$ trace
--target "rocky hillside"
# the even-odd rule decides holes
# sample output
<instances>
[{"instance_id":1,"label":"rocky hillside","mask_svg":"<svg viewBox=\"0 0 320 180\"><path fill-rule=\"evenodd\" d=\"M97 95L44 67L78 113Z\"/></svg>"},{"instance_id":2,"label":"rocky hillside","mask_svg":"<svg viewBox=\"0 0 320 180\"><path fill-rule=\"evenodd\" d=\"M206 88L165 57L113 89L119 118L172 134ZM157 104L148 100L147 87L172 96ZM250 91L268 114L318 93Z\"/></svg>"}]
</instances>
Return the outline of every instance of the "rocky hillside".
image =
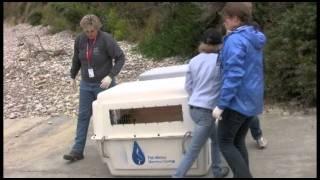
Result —
<instances>
[{"instance_id":1,"label":"rocky hillside","mask_svg":"<svg viewBox=\"0 0 320 180\"><path fill-rule=\"evenodd\" d=\"M64 31L53 35L48 33L48 27L38 26L32 26L28 24L20 24L16 26L10 26L4 23L4 118L11 118L9 119L39 116L56 116L60 114L75 116L78 110L78 104L79 92L73 92L71 85L71 79L69 75L73 53L73 48L75 36L71 32ZM138 75L145 71L153 68L179 64L183 64L183 61L177 57L168 58L161 61L154 61L145 58L141 55L131 50L136 45L121 41L119 44L126 56L127 60L121 72L116 79L118 83L137 80ZM79 73L76 79L80 80Z\"/></svg>"}]
</instances>

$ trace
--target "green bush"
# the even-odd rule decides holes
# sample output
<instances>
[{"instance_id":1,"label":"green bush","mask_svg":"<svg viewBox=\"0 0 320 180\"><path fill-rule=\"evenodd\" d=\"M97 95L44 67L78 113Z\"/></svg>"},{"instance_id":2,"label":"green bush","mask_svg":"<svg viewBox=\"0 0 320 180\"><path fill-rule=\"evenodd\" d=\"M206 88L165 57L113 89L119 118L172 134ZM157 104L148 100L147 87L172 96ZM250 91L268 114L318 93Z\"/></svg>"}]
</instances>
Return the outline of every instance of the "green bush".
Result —
<instances>
[{"instance_id":1,"label":"green bush","mask_svg":"<svg viewBox=\"0 0 320 180\"><path fill-rule=\"evenodd\" d=\"M28 18L28 22L32 25L34 26L36 25L40 25L41 23L42 17L42 13L39 11L35 11L37 12L33 12Z\"/></svg>"},{"instance_id":2,"label":"green bush","mask_svg":"<svg viewBox=\"0 0 320 180\"><path fill-rule=\"evenodd\" d=\"M128 33L127 31L128 27L127 22L124 20L119 20L116 25L114 35L117 40L123 40L127 37Z\"/></svg>"},{"instance_id":3,"label":"green bush","mask_svg":"<svg viewBox=\"0 0 320 180\"><path fill-rule=\"evenodd\" d=\"M185 56L191 55L194 50L201 31L201 25L198 20L201 13L200 9L196 6L190 3L180 3L182 4L172 6L171 11L164 21L162 23L161 27L159 27L159 31L157 32L146 33L146 37L138 46L138 50L148 57L151 57L157 59L178 55Z\"/></svg>"},{"instance_id":4,"label":"green bush","mask_svg":"<svg viewBox=\"0 0 320 180\"><path fill-rule=\"evenodd\" d=\"M4 20L8 20L12 21L13 24L25 23L26 22L33 23L36 25L42 24L38 21L41 21L41 11L38 10L42 8L45 3L44 2L40 3L30 2L5 2L4 5Z\"/></svg>"},{"instance_id":5,"label":"green bush","mask_svg":"<svg viewBox=\"0 0 320 180\"><path fill-rule=\"evenodd\" d=\"M316 16L316 7L315 3L300 3L289 9L277 18L271 29L266 30L268 40L265 51L266 63L266 95L278 101L297 101L304 105L314 106L316 102Z\"/></svg>"},{"instance_id":6,"label":"green bush","mask_svg":"<svg viewBox=\"0 0 320 180\"><path fill-rule=\"evenodd\" d=\"M49 3L46 11L43 11L45 17L44 19L44 23L52 26L56 31L65 30L80 31L79 23L82 17L87 14L92 12L92 9L87 4L83 3L74 3L66 2L60 3L56 2L54 3Z\"/></svg>"},{"instance_id":7,"label":"green bush","mask_svg":"<svg viewBox=\"0 0 320 180\"><path fill-rule=\"evenodd\" d=\"M69 29L70 29L69 24L65 18L61 18L61 17L55 8L53 8L53 6L50 2L48 5L43 8L42 13L42 24L46 26L47 25L51 26L50 31L52 33L54 33Z\"/></svg>"},{"instance_id":8,"label":"green bush","mask_svg":"<svg viewBox=\"0 0 320 180\"><path fill-rule=\"evenodd\" d=\"M114 38L118 40L123 40L127 38L129 34L128 31L129 25L125 18L121 18L117 12L117 10L113 8L112 8L105 10L106 12L105 20L104 22L105 30L110 33L113 34Z\"/></svg>"},{"instance_id":9,"label":"green bush","mask_svg":"<svg viewBox=\"0 0 320 180\"><path fill-rule=\"evenodd\" d=\"M170 11L170 5L161 5L161 3L153 2L144 3L144 2L125 3L121 6L115 6L118 13L120 17L126 19L127 25L127 30L128 34L125 39L134 42L143 42L148 37L152 34L158 32L164 21L167 18ZM173 4L175 3L170 3Z\"/></svg>"},{"instance_id":10,"label":"green bush","mask_svg":"<svg viewBox=\"0 0 320 180\"><path fill-rule=\"evenodd\" d=\"M254 2L253 5L253 18L262 28L263 29L268 29L273 28L274 24L277 20L278 16L279 16L288 9L292 8L296 3L297 2Z\"/></svg>"}]
</instances>

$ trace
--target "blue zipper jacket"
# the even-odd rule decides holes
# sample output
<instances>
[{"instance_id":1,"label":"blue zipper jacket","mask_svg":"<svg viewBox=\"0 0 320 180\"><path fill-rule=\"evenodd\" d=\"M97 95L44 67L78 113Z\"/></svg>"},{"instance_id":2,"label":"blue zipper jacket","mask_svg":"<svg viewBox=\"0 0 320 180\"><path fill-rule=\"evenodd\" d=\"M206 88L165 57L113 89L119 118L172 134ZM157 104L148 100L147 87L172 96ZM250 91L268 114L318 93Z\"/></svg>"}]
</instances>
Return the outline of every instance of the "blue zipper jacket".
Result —
<instances>
[{"instance_id":1,"label":"blue zipper jacket","mask_svg":"<svg viewBox=\"0 0 320 180\"><path fill-rule=\"evenodd\" d=\"M218 106L221 109L229 108L247 116L254 116L262 113L263 109L264 78L263 71L263 54L262 50L266 42L266 38L264 34L250 26L245 25L237 28L226 36L224 37L223 48L221 52L221 56L223 72L223 77Z\"/></svg>"}]
</instances>

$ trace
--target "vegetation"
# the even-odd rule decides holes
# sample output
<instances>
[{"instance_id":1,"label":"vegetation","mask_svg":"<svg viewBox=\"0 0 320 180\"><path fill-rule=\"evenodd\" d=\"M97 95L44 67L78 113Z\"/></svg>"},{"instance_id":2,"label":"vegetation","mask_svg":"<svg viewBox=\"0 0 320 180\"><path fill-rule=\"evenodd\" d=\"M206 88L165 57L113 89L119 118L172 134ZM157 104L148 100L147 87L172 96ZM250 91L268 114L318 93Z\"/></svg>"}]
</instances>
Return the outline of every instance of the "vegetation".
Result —
<instances>
[{"instance_id":1,"label":"vegetation","mask_svg":"<svg viewBox=\"0 0 320 180\"><path fill-rule=\"evenodd\" d=\"M150 31L149 29L146 29L146 37L138 46L143 54L149 57L153 57L157 59L172 56L178 55L183 56L187 56L196 49L197 41L201 33L201 29L202 25L198 20L201 14L201 10L196 6L190 3L185 3L178 6L175 6L171 9L167 10L166 15L167 16L163 21L159 30Z\"/></svg>"},{"instance_id":2,"label":"vegetation","mask_svg":"<svg viewBox=\"0 0 320 180\"><path fill-rule=\"evenodd\" d=\"M316 5L311 3L302 3L304 4L295 5L277 17L275 22L273 23L273 27L266 31L268 41L265 52L266 68L266 91L268 96L273 98L278 101L297 101L302 103L303 105L312 106L316 106Z\"/></svg>"}]
</instances>

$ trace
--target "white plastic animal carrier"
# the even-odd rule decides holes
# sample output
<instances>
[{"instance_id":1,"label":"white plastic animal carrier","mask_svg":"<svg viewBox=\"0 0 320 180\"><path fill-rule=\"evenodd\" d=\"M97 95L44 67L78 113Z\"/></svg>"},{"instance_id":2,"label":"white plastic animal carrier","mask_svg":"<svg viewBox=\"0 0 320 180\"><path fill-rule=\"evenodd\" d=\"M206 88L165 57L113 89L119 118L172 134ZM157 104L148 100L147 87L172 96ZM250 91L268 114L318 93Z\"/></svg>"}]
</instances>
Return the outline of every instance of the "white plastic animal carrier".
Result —
<instances>
[{"instance_id":1,"label":"white plastic animal carrier","mask_svg":"<svg viewBox=\"0 0 320 180\"><path fill-rule=\"evenodd\" d=\"M128 82L120 84L99 94L96 101L93 102L93 113L92 117L94 132L92 139L96 141L98 145L99 152L104 162L107 164L112 175L119 176L168 176L172 175L178 166L187 148L191 138L190 133L193 129L193 123L189 114L189 110L187 102L187 94L184 89L185 77L174 78L143 81ZM187 174L196 176L207 175L211 162L209 140L201 150L197 159Z\"/></svg>"},{"instance_id":2,"label":"white plastic animal carrier","mask_svg":"<svg viewBox=\"0 0 320 180\"><path fill-rule=\"evenodd\" d=\"M175 65L171 66L154 68L147 71L139 75L138 79L141 80L149 80L166 78L179 77L185 76L188 66L188 64L185 64L181 65Z\"/></svg>"}]
</instances>

